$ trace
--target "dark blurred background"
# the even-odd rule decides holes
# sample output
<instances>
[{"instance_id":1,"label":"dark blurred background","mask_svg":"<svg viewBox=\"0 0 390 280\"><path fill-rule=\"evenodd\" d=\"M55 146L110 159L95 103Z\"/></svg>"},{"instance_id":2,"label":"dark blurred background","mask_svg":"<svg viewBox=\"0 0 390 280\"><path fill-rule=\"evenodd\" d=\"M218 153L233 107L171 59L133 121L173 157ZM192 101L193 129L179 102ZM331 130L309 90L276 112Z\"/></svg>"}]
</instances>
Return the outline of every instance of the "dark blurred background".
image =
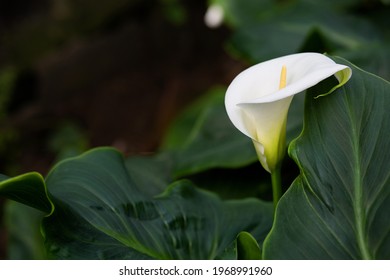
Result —
<instances>
[{"instance_id":1,"label":"dark blurred background","mask_svg":"<svg viewBox=\"0 0 390 280\"><path fill-rule=\"evenodd\" d=\"M226 84L244 67L225 53L223 43L230 32L225 28L211 29L205 26L203 18L207 8L206 1L154 0L0 0L0 173L11 176L30 171L37 171L45 174L57 159L78 153L91 147L108 145L116 147L128 155L151 153L157 149L161 138L171 121L183 108L213 85ZM0 200L0 260L5 258L6 235L1 219L4 200Z\"/></svg>"}]
</instances>

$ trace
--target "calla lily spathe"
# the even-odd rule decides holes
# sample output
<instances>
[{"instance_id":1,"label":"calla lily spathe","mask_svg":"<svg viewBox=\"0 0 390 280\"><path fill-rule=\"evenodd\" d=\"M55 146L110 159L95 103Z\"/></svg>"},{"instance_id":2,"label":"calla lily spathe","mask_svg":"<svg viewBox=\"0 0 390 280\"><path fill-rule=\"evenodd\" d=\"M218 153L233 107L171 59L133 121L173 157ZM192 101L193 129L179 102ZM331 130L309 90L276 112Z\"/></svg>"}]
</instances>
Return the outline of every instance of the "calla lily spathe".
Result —
<instances>
[{"instance_id":1,"label":"calla lily spathe","mask_svg":"<svg viewBox=\"0 0 390 280\"><path fill-rule=\"evenodd\" d=\"M286 127L288 110L293 96L315 85L326 78L335 75L339 84L328 92L329 93L346 83L351 76L352 72L348 66L337 64L327 56L317 53L300 53L277 58L255 65L245 70L234 79L226 91L225 104L228 116L237 129L252 139L261 164L267 171L272 173L284 156L285 150Z\"/></svg>"}]
</instances>

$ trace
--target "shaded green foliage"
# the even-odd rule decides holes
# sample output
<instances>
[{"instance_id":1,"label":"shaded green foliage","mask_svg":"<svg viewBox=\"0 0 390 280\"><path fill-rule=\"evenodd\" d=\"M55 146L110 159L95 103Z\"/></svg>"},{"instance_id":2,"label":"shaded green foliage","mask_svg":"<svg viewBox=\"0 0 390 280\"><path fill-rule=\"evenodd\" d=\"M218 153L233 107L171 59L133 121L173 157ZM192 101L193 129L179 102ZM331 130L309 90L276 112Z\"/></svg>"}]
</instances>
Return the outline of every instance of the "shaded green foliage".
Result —
<instances>
[{"instance_id":1,"label":"shaded green foliage","mask_svg":"<svg viewBox=\"0 0 390 280\"><path fill-rule=\"evenodd\" d=\"M79 157L64 160L54 167L45 181L40 180L40 176L34 173L2 181L0 186L4 194L30 205L50 213L44 220L42 229L48 254L51 258L70 259L114 259L118 258L145 259L216 259L228 257L227 252L231 251L234 246L235 237L243 230L251 232L261 244L271 226L273 213L271 204L254 199L223 201L214 194L196 188L191 182L183 180L172 183L161 194L152 196L143 190L148 190L151 174L135 182L127 169L122 155L112 148L101 148L90 151ZM45 208L53 202L53 209ZM36 201L35 197L46 197ZM37 194L32 196L33 187ZM13 184L13 189L9 188Z\"/></svg>"},{"instance_id":2,"label":"shaded green foliage","mask_svg":"<svg viewBox=\"0 0 390 280\"><path fill-rule=\"evenodd\" d=\"M317 1L299 0L295 1L247 0L216 0L211 2L220 4L224 8L226 21L231 27L234 32L229 44L232 53L251 62L258 62L293 53L311 51L341 56L369 71L388 79L390 75L390 35L388 27L390 23L389 17L390 7L389 3L378 1L361 1L355 0L333 1Z\"/></svg>"}]
</instances>

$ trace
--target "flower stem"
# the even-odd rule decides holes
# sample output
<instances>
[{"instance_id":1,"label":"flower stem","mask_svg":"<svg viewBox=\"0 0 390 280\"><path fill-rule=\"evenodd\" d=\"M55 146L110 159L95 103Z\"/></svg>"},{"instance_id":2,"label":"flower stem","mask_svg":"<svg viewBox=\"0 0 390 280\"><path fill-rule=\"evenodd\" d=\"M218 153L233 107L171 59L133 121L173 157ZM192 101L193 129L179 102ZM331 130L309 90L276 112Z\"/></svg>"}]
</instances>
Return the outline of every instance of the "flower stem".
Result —
<instances>
[{"instance_id":1,"label":"flower stem","mask_svg":"<svg viewBox=\"0 0 390 280\"><path fill-rule=\"evenodd\" d=\"M271 174L272 187L273 197L274 209L275 209L282 194L281 177L281 169L279 165L278 167L273 170Z\"/></svg>"}]
</instances>

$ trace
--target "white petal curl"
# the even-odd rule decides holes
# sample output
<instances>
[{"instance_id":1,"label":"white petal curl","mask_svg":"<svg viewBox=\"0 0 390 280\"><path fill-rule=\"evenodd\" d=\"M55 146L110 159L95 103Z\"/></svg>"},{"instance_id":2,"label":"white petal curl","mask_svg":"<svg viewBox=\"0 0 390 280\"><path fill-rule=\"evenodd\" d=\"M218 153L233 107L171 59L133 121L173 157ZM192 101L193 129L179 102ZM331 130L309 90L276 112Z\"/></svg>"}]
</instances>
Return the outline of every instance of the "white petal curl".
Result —
<instances>
[{"instance_id":1,"label":"white petal curl","mask_svg":"<svg viewBox=\"0 0 390 280\"><path fill-rule=\"evenodd\" d=\"M315 85L321 81L333 75L335 75L341 85L347 82L351 75L351 69L347 66L338 64L326 56L318 53L300 53L286 56L270 60L253 66L240 73L232 82L228 87L225 98L225 106L229 117L233 124L243 133L253 139L261 163L267 171L272 172L272 169L281 155L280 147L285 138L285 128L288 110L293 96ZM280 72L283 66L286 66L287 72L286 88L279 89Z\"/></svg>"}]
</instances>

